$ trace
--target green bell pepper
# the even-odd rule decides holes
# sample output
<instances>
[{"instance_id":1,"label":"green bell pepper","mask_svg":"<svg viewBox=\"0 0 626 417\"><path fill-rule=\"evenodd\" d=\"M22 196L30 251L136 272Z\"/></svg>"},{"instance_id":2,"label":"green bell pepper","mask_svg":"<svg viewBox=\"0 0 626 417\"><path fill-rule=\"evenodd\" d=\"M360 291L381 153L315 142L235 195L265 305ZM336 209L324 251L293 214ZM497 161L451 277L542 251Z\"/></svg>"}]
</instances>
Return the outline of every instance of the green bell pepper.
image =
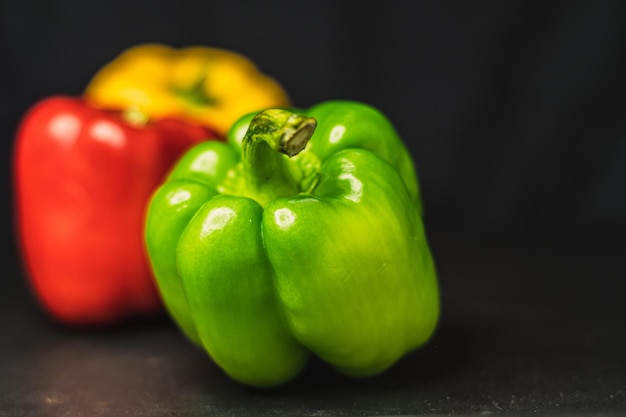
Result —
<instances>
[{"instance_id":1,"label":"green bell pepper","mask_svg":"<svg viewBox=\"0 0 626 417\"><path fill-rule=\"evenodd\" d=\"M433 335L439 315L439 295L435 268L422 223L418 181L410 155L387 118L374 108L358 102L328 101L304 111L270 109L243 117L231 128L227 143L211 141L195 146L183 156L151 199L146 222L146 239L149 258L168 311L187 337L205 349L215 362L233 379L254 386L274 386L290 380L303 369L311 352L344 374L361 378L381 373L409 352L423 345Z\"/></svg>"}]
</instances>

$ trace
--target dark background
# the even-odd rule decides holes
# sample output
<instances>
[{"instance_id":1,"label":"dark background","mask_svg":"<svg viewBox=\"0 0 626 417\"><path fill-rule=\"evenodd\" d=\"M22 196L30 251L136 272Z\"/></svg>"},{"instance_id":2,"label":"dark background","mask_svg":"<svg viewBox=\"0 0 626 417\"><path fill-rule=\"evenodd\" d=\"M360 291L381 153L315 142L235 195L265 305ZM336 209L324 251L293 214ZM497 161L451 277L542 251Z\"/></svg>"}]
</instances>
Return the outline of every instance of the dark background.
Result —
<instances>
[{"instance_id":1,"label":"dark background","mask_svg":"<svg viewBox=\"0 0 626 417\"><path fill-rule=\"evenodd\" d=\"M341 415L450 413L599 412L611 414L626 410L626 370L623 304L626 211L626 1L530 1L346 2L146 1L1 1L0 6L0 133L2 137L2 237L4 270L0 290L6 296L1 305L0 412L38 415L85 412L93 402L100 416L121 413L245 414L257 406L267 414ZM103 332L74 333L46 321L31 299L17 260L12 223L11 155L15 130L23 113L38 100L53 94L79 95L95 72L128 46L157 41L174 46L207 45L241 52L282 83L296 105L303 108L328 99L356 99L377 106L392 120L411 151L419 171L425 205L427 228L439 267L444 305L444 318L434 341L424 352L410 357L401 369L362 385L336 378L320 364L297 387L269 397L239 390L185 343L166 319ZM53 356L40 356L38 361L62 363L42 381L34 369L32 345L50 343ZM147 389L135 392L125 383L128 364ZM142 361L148 355L170 366L159 373ZM104 378L113 388L79 382L84 375ZM187 397L176 390L183 384Z\"/></svg>"},{"instance_id":2,"label":"dark background","mask_svg":"<svg viewBox=\"0 0 626 417\"><path fill-rule=\"evenodd\" d=\"M124 3L91 1L37 1L0 3L0 44L2 77L0 87L4 190L9 190L8 172L13 133L20 116L33 102L52 94L80 94L96 71L128 46L146 42L162 42L174 46L201 44L231 49L249 56L262 70L280 81L298 106L305 107L327 99L344 98L364 101L381 109L390 117L413 153L420 172L430 227L455 233L501 238L582 232L611 232L626 225L626 198L622 187L626 180L626 77L626 29L623 24L626 7L621 1L392 2L357 6L342 2L320 1L314 3L217 1L157 1ZM5 219L8 205L2 204Z\"/></svg>"}]
</instances>

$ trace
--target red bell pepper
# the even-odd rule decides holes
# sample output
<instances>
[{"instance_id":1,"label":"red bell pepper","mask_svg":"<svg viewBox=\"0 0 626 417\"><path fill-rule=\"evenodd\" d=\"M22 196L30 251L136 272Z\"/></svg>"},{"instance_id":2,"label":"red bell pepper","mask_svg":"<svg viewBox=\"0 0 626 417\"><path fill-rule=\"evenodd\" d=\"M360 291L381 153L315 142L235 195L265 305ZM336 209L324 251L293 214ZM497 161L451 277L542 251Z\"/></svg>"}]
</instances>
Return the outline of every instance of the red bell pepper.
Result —
<instances>
[{"instance_id":1,"label":"red bell pepper","mask_svg":"<svg viewBox=\"0 0 626 417\"><path fill-rule=\"evenodd\" d=\"M143 244L143 222L147 200L178 156L192 145L216 136L206 128L171 119L134 124L120 112L105 111L91 107L79 97L50 97L39 102L27 112L18 129L14 157L17 233L26 272L33 289L44 308L55 319L68 324L109 324L132 316L153 314L162 309L162 303L154 285Z\"/></svg>"}]
</instances>

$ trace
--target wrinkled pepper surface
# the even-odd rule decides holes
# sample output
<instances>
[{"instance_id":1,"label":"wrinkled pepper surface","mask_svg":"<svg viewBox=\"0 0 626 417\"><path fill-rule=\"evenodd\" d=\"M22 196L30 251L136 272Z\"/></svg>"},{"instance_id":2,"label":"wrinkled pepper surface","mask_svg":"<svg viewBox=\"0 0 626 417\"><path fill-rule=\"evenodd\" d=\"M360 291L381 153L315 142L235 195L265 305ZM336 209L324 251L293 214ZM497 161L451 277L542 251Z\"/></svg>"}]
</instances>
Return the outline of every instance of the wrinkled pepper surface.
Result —
<instances>
[{"instance_id":1,"label":"wrinkled pepper surface","mask_svg":"<svg viewBox=\"0 0 626 417\"><path fill-rule=\"evenodd\" d=\"M168 310L188 338L205 349L215 362L233 379L254 386L272 386L287 382L302 370L312 352L344 374L357 377L374 376L395 364L402 356L426 343L434 332L440 311L436 271L422 223L419 190L413 162L389 120L373 107L358 102L328 101L302 112L272 109L242 118L232 127L228 143L208 142L196 146L186 153L151 199L146 226L146 240L152 266Z\"/></svg>"},{"instance_id":2,"label":"wrinkled pepper surface","mask_svg":"<svg viewBox=\"0 0 626 417\"><path fill-rule=\"evenodd\" d=\"M225 137L231 125L243 115L269 107L283 107L289 105L289 98L277 81L259 71L253 62L243 55L228 50L199 46L192 46L178 49L158 44L141 44L123 52L97 72L83 94L95 107L121 109L134 108L152 119L174 117L205 125L221 137Z\"/></svg>"},{"instance_id":3,"label":"wrinkled pepper surface","mask_svg":"<svg viewBox=\"0 0 626 417\"><path fill-rule=\"evenodd\" d=\"M26 272L39 301L52 317L64 323L86 325L111 323L134 315L151 314L163 308L148 262L143 241L143 229L145 209L149 197L179 155L193 145L214 136L208 129L174 120L131 122L118 112L109 112L92 108L81 99L70 97L51 97L40 101L27 111L18 129L14 154L15 195L18 238Z\"/></svg>"}]
</instances>

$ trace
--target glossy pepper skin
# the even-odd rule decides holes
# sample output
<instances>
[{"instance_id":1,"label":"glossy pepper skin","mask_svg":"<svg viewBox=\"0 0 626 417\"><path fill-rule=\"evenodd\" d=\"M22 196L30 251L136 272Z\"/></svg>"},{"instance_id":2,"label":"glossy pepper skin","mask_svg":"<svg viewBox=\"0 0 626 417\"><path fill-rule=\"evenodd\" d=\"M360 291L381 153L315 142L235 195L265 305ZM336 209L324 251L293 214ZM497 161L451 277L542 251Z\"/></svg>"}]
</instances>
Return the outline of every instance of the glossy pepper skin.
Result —
<instances>
[{"instance_id":1,"label":"glossy pepper skin","mask_svg":"<svg viewBox=\"0 0 626 417\"><path fill-rule=\"evenodd\" d=\"M289 105L289 98L277 81L260 72L253 62L243 55L227 50L202 46L192 46L178 49L159 44L141 44L124 51L96 73L83 94L93 105L102 108L134 108L154 119L174 117L205 125L221 137L225 137L231 125L244 114L270 107L283 107Z\"/></svg>"},{"instance_id":2,"label":"glossy pepper skin","mask_svg":"<svg viewBox=\"0 0 626 417\"><path fill-rule=\"evenodd\" d=\"M432 337L439 315L439 294L435 268L422 223L418 183L411 158L389 121L377 110L359 102L327 101L302 112L272 109L244 117L233 126L228 143L202 143L186 153L151 199L146 226L146 239L151 263L167 308L188 338L204 348L232 379L254 386L272 386L288 382L303 369L311 352L349 376L362 377L379 374Z\"/></svg>"},{"instance_id":3,"label":"glossy pepper skin","mask_svg":"<svg viewBox=\"0 0 626 417\"><path fill-rule=\"evenodd\" d=\"M179 155L193 145L215 135L203 127L194 126L175 120L164 120L137 125L126 121L119 112L107 112L92 108L79 98L58 96L43 99L27 111L18 129L14 154L14 184L18 236L26 272L39 301L49 315L62 323L80 325L109 324L134 315L151 314L162 309L162 303L149 267L143 240L143 228L145 207L149 197Z\"/></svg>"}]
</instances>

